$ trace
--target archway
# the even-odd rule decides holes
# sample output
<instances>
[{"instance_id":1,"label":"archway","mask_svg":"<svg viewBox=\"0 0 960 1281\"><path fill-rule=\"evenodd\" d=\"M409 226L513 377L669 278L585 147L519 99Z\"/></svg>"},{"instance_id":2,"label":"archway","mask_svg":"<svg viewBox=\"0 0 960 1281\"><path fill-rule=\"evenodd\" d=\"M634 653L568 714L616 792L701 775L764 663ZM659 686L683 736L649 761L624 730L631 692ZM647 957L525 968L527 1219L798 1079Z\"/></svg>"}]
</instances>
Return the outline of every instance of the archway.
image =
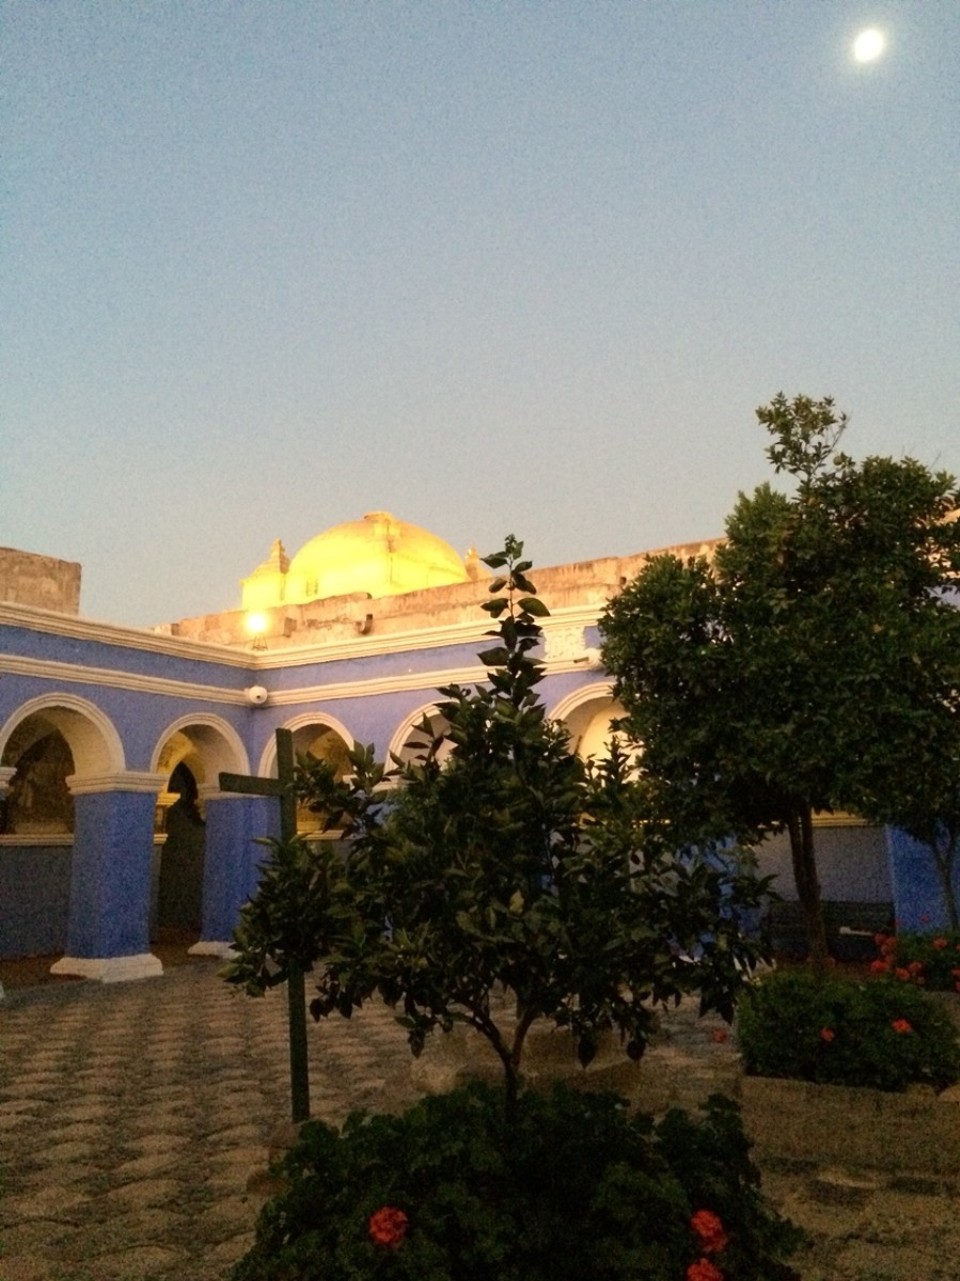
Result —
<instances>
[{"instance_id":1,"label":"archway","mask_svg":"<svg viewBox=\"0 0 960 1281\"><path fill-rule=\"evenodd\" d=\"M93 704L66 692L36 697L16 708L0 729L0 952L6 956L62 954L68 939L76 825L75 792L118 774L123 768L124 756L119 737L108 717Z\"/></svg>"},{"instance_id":2,"label":"archway","mask_svg":"<svg viewBox=\"0 0 960 1281\"><path fill-rule=\"evenodd\" d=\"M424 755L431 739L439 736L449 728L449 723L438 711L435 704L430 703L422 706L404 720L392 737L388 747L388 761L393 762L395 758L404 763L411 762ZM441 765L455 748L451 740L445 740L437 750L437 760Z\"/></svg>"},{"instance_id":3,"label":"archway","mask_svg":"<svg viewBox=\"0 0 960 1281\"><path fill-rule=\"evenodd\" d=\"M0 765L12 771L7 782L7 793L0 801L0 834L24 836L62 836L72 834L74 827L74 806L67 780L75 771L73 755L62 732L41 716L32 715L13 729L4 749Z\"/></svg>"},{"instance_id":4,"label":"archway","mask_svg":"<svg viewBox=\"0 0 960 1281\"><path fill-rule=\"evenodd\" d=\"M167 728L153 751L152 771L168 779L157 798L151 890L151 941L177 948L196 943L202 926L206 846L206 819L203 792L215 788L220 771L248 772L248 759L238 734L230 724L211 714L199 713L182 718Z\"/></svg>"},{"instance_id":5,"label":"archway","mask_svg":"<svg viewBox=\"0 0 960 1281\"><path fill-rule=\"evenodd\" d=\"M575 691L560 701L550 713L551 719L563 722L570 736L570 750L584 760L600 760L608 757L614 732L611 722L627 714L621 703L613 697L613 686L608 682L598 682Z\"/></svg>"},{"instance_id":6,"label":"archway","mask_svg":"<svg viewBox=\"0 0 960 1281\"><path fill-rule=\"evenodd\" d=\"M73 760L75 780L85 780L101 776L119 774L125 767L124 752L120 738L110 718L91 702L66 693L57 693L38 697L24 704L11 715L0 730L0 759L6 762L10 740L29 722L33 726L22 731L28 741L34 733L39 737L53 730L58 731L66 742Z\"/></svg>"},{"instance_id":7,"label":"archway","mask_svg":"<svg viewBox=\"0 0 960 1281\"><path fill-rule=\"evenodd\" d=\"M349 752L354 745L353 737L343 724L333 717L323 714L303 713L284 726L292 731L294 751L297 756L310 755L331 767L338 779L346 776L350 770ZM300 835L320 837L323 833L324 816L301 804L297 812L297 828ZM277 776L276 741L272 735L262 755L259 772L263 776Z\"/></svg>"}]
</instances>

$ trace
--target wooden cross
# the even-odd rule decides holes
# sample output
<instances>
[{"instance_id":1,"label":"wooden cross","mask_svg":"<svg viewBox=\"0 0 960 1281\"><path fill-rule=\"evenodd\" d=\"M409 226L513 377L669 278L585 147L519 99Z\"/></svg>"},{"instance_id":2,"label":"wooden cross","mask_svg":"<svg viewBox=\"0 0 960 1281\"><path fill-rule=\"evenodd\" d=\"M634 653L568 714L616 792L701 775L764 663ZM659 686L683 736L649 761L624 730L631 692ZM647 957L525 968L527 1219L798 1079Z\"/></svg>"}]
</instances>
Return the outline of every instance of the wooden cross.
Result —
<instances>
[{"instance_id":1,"label":"wooden cross","mask_svg":"<svg viewBox=\"0 0 960 1281\"><path fill-rule=\"evenodd\" d=\"M284 845L289 843L297 836L297 807L294 789L295 761L292 731L280 727L276 731L277 765L277 779L221 772L219 776L220 791L242 794L275 797L280 801L281 840ZM302 968L290 960L287 966L289 1050L292 1120L296 1123L308 1120L310 1112L308 1051L306 1025L305 977Z\"/></svg>"}]
</instances>

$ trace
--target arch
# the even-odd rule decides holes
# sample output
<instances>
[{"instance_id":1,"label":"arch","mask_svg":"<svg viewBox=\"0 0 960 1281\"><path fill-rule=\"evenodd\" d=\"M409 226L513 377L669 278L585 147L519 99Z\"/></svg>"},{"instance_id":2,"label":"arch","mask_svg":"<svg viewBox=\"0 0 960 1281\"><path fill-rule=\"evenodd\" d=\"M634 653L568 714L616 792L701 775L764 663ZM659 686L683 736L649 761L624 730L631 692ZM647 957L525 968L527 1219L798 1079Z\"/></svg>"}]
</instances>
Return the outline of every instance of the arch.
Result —
<instances>
[{"instance_id":1,"label":"arch","mask_svg":"<svg viewBox=\"0 0 960 1281\"><path fill-rule=\"evenodd\" d=\"M422 705L405 718L394 733L388 746L387 761L392 763L394 756L406 761L413 757L414 751L410 744L411 738L416 738L415 728L426 718L437 732L446 722L445 718L441 717L435 701ZM438 753L437 760L443 762L453 749L452 743L444 743Z\"/></svg>"},{"instance_id":2,"label":"arch","mask_svg":"<svg viewBox=\"0 0 960 1281\"><path fill-rule=\"evenodd\" d=\"M610 724L613 719L626 714L622 704L614 697L613 682L601 681L577 689L560 700L550 712L551 719L564 724L570 736L570 750L585 759L603 757L607 754L610 737Z\"/></svg>"},{"instance_id":3,"label":"arch","mask_svg":"<svg viewBox=\"0 0 960 1281\"><path fill-rule=\"evenodd\" d=\"M299 713L283 727L292 731L294 751L298 755L310 754L323 761L334 770L338 778L345 778L351 770L348 755L355 742L353 736L337 718L318 712ZM327 831L323 813L305 804L297 804L297 830L300 835L335 839L337 834ZM276 737L272 735L261 756L260 775L276 777L277 769Z\"/></svg>"},{"instance_id":4,"label":"arch","mask_svg":"<svg viewBox=\"0 0 960 1281\"><path fill-rule=\"evenodd\" d=\"M120 736L112 721L99 707L85 699L69 693L52 693L39 696L23 704L9 716L0 731L0 760L11 736L21 723L29 717L36 717L58 731L67 743L73 758L75 779L80 780L86 777L120 774L125 768L125 754Z\"/></svg>"},{"instance_id":5,"label":"arch","mask_svg":"<svg viewBox=\"0 0 960 1281\"><path fill-rule=\"evenodd\" d=\"M191 772L199 785L216 784L220 772L249 773L249 757L238 733L231 724L213 713L196 712L182 716L165 728L157 740L151 759L151 772L169 777L179 764L184 764Z\"/></svg>"},{"instance_id":6,"label":"arch","mask_svg":"<svg viewBox=\"0 0 960 1281\"><path fill-rule=\"evenodd\" d=\"M302 752L308 750L309 743L305 741L309 736L305 731L325 729L333 731L343 742L349 751L355 744L354 736L350 732L338 719L324 712L304 712L285 722L282 727L288 729L293 733L295 750ZM275 776L277 767L276 756L276 739L272 733L261 754L258 771L259 775L263 777Z\"/></svg>"}]
</instances>

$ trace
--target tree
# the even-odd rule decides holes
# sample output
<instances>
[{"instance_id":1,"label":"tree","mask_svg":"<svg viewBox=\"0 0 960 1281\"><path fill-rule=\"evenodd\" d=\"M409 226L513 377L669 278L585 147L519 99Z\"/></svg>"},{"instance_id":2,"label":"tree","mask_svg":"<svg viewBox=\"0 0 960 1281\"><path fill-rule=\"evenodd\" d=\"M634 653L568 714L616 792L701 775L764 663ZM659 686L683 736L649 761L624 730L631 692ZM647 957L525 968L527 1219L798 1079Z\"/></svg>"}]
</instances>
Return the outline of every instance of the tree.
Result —
<instances>
[{"instance_id":1,"label":"tree","mask_svg":"<svg viewBox=\"0 0 960 1281\"><path fill-rule=\"evenodd\" d=\"M948 600L960 563L960 524L949 518L959 505L955 479L910 459L868 458L859 465L837 448L848 422L832 401L779 395L756 415L773 440L766 452L776 471L794 478L794 492L788 496L765 485L737 501L713 560L657 556L609 606L601 622L602 654L626 710L625 729L643 747L642 772L661 812L682 839L700 839L726 832L752 844L786 829L813 964L824 967L827 955L812 822L814 812L847 809L886 820L894 817L893 796L907 802L916 765L956 736L960 706L960 613ZM942 796L914 789L923 807L939 805Z\"/></svg>"},{"instance_id":2,"label":"tree","mask_svg":"<svg viewBox=\"0 0 960 1281\"><path fill-rule=\"evenodd\" d=\"M349 839L344 883L350 885L351 911L337 923L325 908L319 914L332 930L323 947L314 948L318 994L311 1007L316 1017L349 1011L374 990L400 1009L415 1055L431 1031L466 1024L488 1039L503 1067L508 1110L516 1107L524 1043L533 1021L543 1017L572 1032L582 1064L591 1061L603 1030L618 1030L632 1058L642 1055L657 1006L677 1001L684 992L699 991L702 1006L731 1018L736 994L756 962L757 946L742 935L738 912L756 906L766 887L720 858L678 857L671 834L641 821L643 793L629 778L629 763L621 752L593 769L571 754L564 728L549 721L536 690L544 669L535 656L546 608L536 596L520 543L513 539L485 562L497 573L484 609L497 621L493 645L480 655L489 673L478 687L446 686L437 707L447 728L437 735L425 721L419 757L385 773L368 747L353 753L351 776L339 781L316 761L300 760L299 794ZM515 1017L502 1018L491 996L501 988L515 997Z\"/></svg>"}]
</instances>

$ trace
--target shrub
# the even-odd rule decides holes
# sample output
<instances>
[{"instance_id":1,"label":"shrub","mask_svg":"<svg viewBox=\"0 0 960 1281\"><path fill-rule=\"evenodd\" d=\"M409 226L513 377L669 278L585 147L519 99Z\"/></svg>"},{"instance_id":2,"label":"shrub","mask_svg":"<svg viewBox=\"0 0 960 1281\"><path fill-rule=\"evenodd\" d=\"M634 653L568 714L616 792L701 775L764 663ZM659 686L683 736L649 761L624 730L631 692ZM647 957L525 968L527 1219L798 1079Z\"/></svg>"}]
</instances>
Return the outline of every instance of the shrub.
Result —
<instances>
[{"instance_id":1,"label":"shrub","mask_svg":"<svg viewBox=\"0 0 960 1281\"><path fill-rule=\"evenodd\" d=\"M898 982L904 982L936 991L960 992L960 931L954 930L931 934L911 933L892 935L878 934L875 939L880 955L870 966L874 972Z\"/></svg>"},{"instance_id":2,"label":"shrub","mask_svg":"<svg viewBox=\"0 0 960 1281\"><path fill-rule=\"evenodd\" d=\"M514 1124L506 1123L502 1091L478 1084L424 1101L401 1116L352 1115L340 1133L319 1122L308 1123L284 1166L290 1190L263 1208L253 1249L233 1270L234 1281L290 1281L321 1276L326 1281L361 1281L372 1277L424 1281L594 1281L682 1281L703 1275L739 1281L788 1281L796 1276L783 1261L798 1242L799 1233L765 1206L735 1105L715 1096L697 1119L672 1111L656 1128L648 1117L630 1114L620 1098L555 1087L550 1093L522 1092Z\"/></svg>"},{"instance_id":3,"label":"shrub","mask_svg":"<svg viewBox=\"0 0 960 1281\"><path fill-rule=\"evenodd\" d=\"M860 984L843 979L819 980L807 971L775 973L755 985L739 1007L737 1027L746 1073L900 1092L915 1081L942 1089L960 1077L960 1045L949 1018L936 1002L912 986L879 982Z\"/></svg>"},{"instance_id":4,"label":"shrub","mask_svg":"<svg viewBox=\"0 0 960 1281\"><path fill-rule=\"evenodd\" d=\"M521 543L511 537L486 563L495 571L483 609L499 624L486 634L497 642L479 654L488 678L477 687L444 686L436 709L442 729L425 720L414 760L377 763L371 746L350 752L350 775L341 781L323 762L301 757L296 787L298 799L324 815L324 824L347 835L342 863L308 852L284 861L280 890L245 907L228 978L256 993L285 977L282 958L294 954L312 969L318 994L309 1007L316 1018L349 1013L376 992L400 1013L415 1055L433 1031L464 1023L486 1038L502 1065L510 1109L520 1087L526 1034L538 1018L570 1032L582 1065L594 1057L601 1035L613 1031L633 1059L642 1057L656 1011L696 992L702 1007L732 1021L735 1001L763 949L741 925L767 896L768 880L757 876L746 852L731 848L676 852L676 832L651 814L644 789L632 778L634 761L618 748L591 767L575 756L565 728L549 719L537 688L546 670L536 655L544 639L538 620L549 612L534 593ZM516 1018L500 1021L489 997L500 989L510 993ZM301 921L315 923L305 939Z\"/></svg>"}]
</instances>

